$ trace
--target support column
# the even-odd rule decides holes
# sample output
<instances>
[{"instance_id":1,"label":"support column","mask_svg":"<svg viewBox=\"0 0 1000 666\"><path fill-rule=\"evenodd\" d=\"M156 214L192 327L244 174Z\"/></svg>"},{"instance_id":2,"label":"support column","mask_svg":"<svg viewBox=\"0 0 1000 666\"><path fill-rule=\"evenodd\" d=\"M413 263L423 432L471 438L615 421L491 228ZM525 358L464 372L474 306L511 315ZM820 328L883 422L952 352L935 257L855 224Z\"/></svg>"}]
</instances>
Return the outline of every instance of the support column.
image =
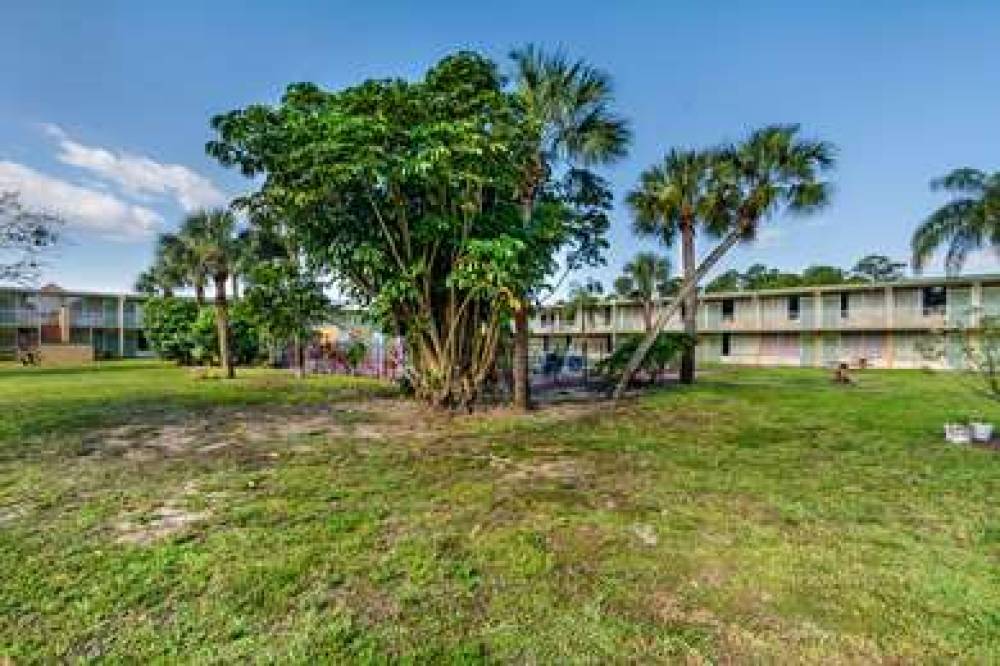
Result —
<instances>
[{"instance_id":1,"label":"support column","mask_svg":"<svg viewBox=\"0 0 1000 666\"><path fill-rule=\"evenodd\" d=\"M968 324L969 328L977 329L981 326L982 310L982 282L976 281L971 285L970 304L971 311Z\"/></svg>"},{"instance_id":2,"label":"support column","mask_svg":"<svg viewBox=\"0 0 1000 666\"><path fill-rule=\"evenodd\" d=\"M811 333L812 337L813 351L813 367L823 367L823 348L822 341L823 319L823 293L816 289L813 293L813 324Z\"/></svg>"},{"instance_id":3,"label":"support column","mask_svg":"<svg viewBox=\"0 0 1000 666\"><path fill-rule=\"evenodd\" d=\"M617 347L617 334L619 327L618 314L617 299L611 302L611 348L610 352L613 352Z\"/></svg>"},{"instance_id":4,"label":"support column","mask_svg":"<svg viewBox=\"0 0 1000 666\"><path fill-rule=\"evenodd\" d=\"M119 346L119 357L124 359L125 353L125 338L124 315L124 310L125 296L119 296L118 303L118 320Z\"/></svg>"},{"instance_id":5,"label":"support column","mask_svg":"<svg viewBox=\"0 0 1000 666\"><path fill-rule=\"evenodd\" d=\"M752 305L754 312L754 327L755 357L754 365L758 366L762 364L760 361L762 340L763 322L763 317L762 304L758 294L753 292L752 297Z\"/></svg>"},{"instance_id":6,"label":"support column","mask_svg":"<svg viewBox=\"0 0 1000 666\"><path fill-rule=\"evenodd\" d=\"M886 368L893 368L895 364L894 313L895 309L894 304L894 294L892 286L886 286L884 292L885 320L886 342Z\"/></svg>"},{"instance_id":7,"label":"support column","mask_svg":"<svg viewBox=\"0 0 1000 666\"><path fill-rule=\"evenodd\" d=\"M69 309L64 302L60 307L59 314L60 342L65 343L70 343L70 322Z\"/></svg>"}]
</instances>

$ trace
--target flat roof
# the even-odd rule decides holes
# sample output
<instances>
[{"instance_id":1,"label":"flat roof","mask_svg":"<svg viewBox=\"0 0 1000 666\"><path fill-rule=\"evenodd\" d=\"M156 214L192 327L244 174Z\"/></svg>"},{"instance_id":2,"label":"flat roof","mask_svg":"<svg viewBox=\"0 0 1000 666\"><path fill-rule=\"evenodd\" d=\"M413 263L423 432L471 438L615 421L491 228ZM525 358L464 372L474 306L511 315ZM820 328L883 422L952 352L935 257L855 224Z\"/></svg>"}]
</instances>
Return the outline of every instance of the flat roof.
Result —
<instances>
[{"instance_id":1,"label":"flat roof","mask_svg":"<svg viewBox=\"0 0 1000 666\"><path fill-rule=\"evenodd\" d=\"M887 288L968 285L975 283L991 283L1000 284L1000 272L990 274L975 274L955 276L916 277L884 282L846 283L823 285L787 287L774 289L719 292L711 292L699 291L699 301L713 300L791 295L805 295L809 294L851 291L875 291ZM596 304L638 304L639 300L611 297ZM564 300L541 308L546 309L557 308L566 305ZM671 302L674 297L656 298L658 304Z\"/></svg>"}]
</instances>

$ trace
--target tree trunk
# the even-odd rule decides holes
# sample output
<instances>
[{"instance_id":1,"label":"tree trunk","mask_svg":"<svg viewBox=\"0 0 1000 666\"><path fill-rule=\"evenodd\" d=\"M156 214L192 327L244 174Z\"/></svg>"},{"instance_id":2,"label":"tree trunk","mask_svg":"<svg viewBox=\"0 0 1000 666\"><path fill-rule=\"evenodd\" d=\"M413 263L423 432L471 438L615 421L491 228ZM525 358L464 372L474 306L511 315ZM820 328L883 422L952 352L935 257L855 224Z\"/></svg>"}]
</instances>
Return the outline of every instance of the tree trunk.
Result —
<instances>
[{"instance_id":1,"label":"tree trunk","mask_svg":"<svg viewBox=\"0 0 1000 666\"><path fill-rule=\"evenodd\" d=\"M628 386L636 370L643 360L657 337L666 324L667 320L679 309L681 303L687 299L691 292L697 290L697 284L740 239L745 232L746 225L741 225L738 229L730 232L712 251L701 263L693 274L692 279L686 279L672 303L660 314L652 330L648 332L628 363L613 393L613 397L616 401L621 398Z\"/></svg>"},{"instance_id":2,"label":"tree trunk","mask_svg":"<svg viewBox=\"0 0 1000 666\"><path fill-rule=\"evenodd\" d=\"M228 305L226 294L227 277L222 275L215 278L215 300L216 320L219 343L219 354L221 366L227 378L232 379L235 375L230 349L230 335Z\"/></svg>"},{"instance_id":3,"label":"tree trunk","mask_svg":"<svg viewBox=\"0 0 1000 666\"><path fill-rule=\"evenodd\" d=\"M239 280L238 275L234 274L231 278L232 297L234 301L239 299L240 293L239 284Z\"/></svg>"},{"instance_id":4,"label":"tree trunk","mask_svg":"<svg viewBox=\"0 0 1000 666\"><path fill-rule=\"evenodd\" d=\"M582 355L582 364L584 387L586 388L588 384L588 360L587 353L588 349L586 331L586 309L585 308L581 310L581 331L582 337L581 341Z\"/></svg>"},{"instance_id":5,"label":"tree trunk","mask_svg":"<svg viewBox=\"0 0 1000 666\"><path fill-rule=\"evenodd\" d=\"M301 336L296 335L293 347L293 352L295 356L296 371L296 375L299 379L303 379L305 376L305 363L304 365L305 356L304 347Z\"/></svg>"},{"instance_id":6,"label":"tree trunk","mask_svg":"<svg viewBox=\"0 0 1000 666\"><path fill-rule=\"evenodd\" d=\"M195 293L195 298L197 306L200 308L204 305L205 301L205 293L204 284L197 283L194 285Z\"/></svg>"},{"instance_id":7,"label":"tree trunk","mask_svg":"<svg viewBox=\"0 0 1000 666\"><path fill-rule=\"evenodd\" d=\"M695 242L693 221L689 220L681 224L682 248L682 265L685 281L693 280L696 267ZM693 340L697 334L696 323L697 297L697 289L691 291L685 302L684 313L684 332ZM685 349L682 354L680 372L680 381L684 384L693 384L695 379L695 348L692 346Z\"/></svg>"},{"instance_id":8,"label":"tree trunk","mask_svg":"<svg viewBox=\"0 0 1000 666\"><path fill-rule=\"evenodd\" d=\"M529 364L530 333L529 328L530 310L528 293L521 293L519 297L519 307L515 312L515 327L513 345L513 378L514 382L513 405L516 410L527 411L531 408L531 398ZM541 157L536 155L525 175L520 202L522 221L525 227L530 223L534 204L534 199L542 173Z\"/></svg>"},{"instance_id":9,"label":"tree trunk","mask_svg":"<svg viewBox=\"0 0 1000 666\"><path fill-rule=\"evenodd\" d=\"M522 298L514 314L514 322L515 326L513 352L513 400L515 409L523 411L529 410L531 406L530 389L529 358L529 317L527 299Z\"/></svg>"}]
</instances>

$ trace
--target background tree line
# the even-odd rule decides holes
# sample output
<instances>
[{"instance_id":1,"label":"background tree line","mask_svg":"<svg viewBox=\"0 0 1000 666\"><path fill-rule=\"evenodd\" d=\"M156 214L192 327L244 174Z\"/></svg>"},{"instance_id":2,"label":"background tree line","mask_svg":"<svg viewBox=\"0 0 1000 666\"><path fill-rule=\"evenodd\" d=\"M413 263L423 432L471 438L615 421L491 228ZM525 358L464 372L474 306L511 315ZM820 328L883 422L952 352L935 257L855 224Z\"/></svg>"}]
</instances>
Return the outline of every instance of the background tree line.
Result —
<instances>
[{"instance_id":1,"label":"background tree line","mask_svg":"<svg viewBox=\"0 0 1000 666\"><path fill-rule=\"evenodd\" d=\"M804 286L813 286L847 284L860 284L876 282L893 282L905 276L906 263L894 261L885 256L872 254L860 259L851 270L829 265L814 265L806 268L801 273L789 272L767 266L759 263L752 265L743 272L733 269L727 270L709 282L705 288L705 292L747 291Z\"/></svg>"}]
</instances>

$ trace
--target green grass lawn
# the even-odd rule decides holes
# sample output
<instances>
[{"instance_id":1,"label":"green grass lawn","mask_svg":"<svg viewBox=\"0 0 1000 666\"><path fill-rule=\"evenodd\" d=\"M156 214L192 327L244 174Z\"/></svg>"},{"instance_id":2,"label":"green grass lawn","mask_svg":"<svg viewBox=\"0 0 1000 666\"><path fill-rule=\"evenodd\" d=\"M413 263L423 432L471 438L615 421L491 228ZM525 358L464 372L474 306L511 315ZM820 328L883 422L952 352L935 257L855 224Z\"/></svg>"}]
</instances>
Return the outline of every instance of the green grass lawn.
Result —
<instances>
[{"instance_id":1,"label":"green grass lawn","mask_svg":"<svg viewBox=\"0 0 1000 666\"><path fill-rule=\"evenodd\" d=\"M1000 453L944 444L938 431L945 420L975 410L1000 423L1000 407L986 402L956 376L914 372L860 373L856 387L833 386L827 373L808 370L713 370L694 388L664 390L620 406L554 406L525 418L499 413L451 418L426 414L374 381L315 377L303 383L271 371L246 371L231 383L152 363L119 363L91 369L0 369L0 654L22 662L63 660L256 661L605 663L611 661L951 661L1000 661Z\"/></svg>"}]
</instances>

